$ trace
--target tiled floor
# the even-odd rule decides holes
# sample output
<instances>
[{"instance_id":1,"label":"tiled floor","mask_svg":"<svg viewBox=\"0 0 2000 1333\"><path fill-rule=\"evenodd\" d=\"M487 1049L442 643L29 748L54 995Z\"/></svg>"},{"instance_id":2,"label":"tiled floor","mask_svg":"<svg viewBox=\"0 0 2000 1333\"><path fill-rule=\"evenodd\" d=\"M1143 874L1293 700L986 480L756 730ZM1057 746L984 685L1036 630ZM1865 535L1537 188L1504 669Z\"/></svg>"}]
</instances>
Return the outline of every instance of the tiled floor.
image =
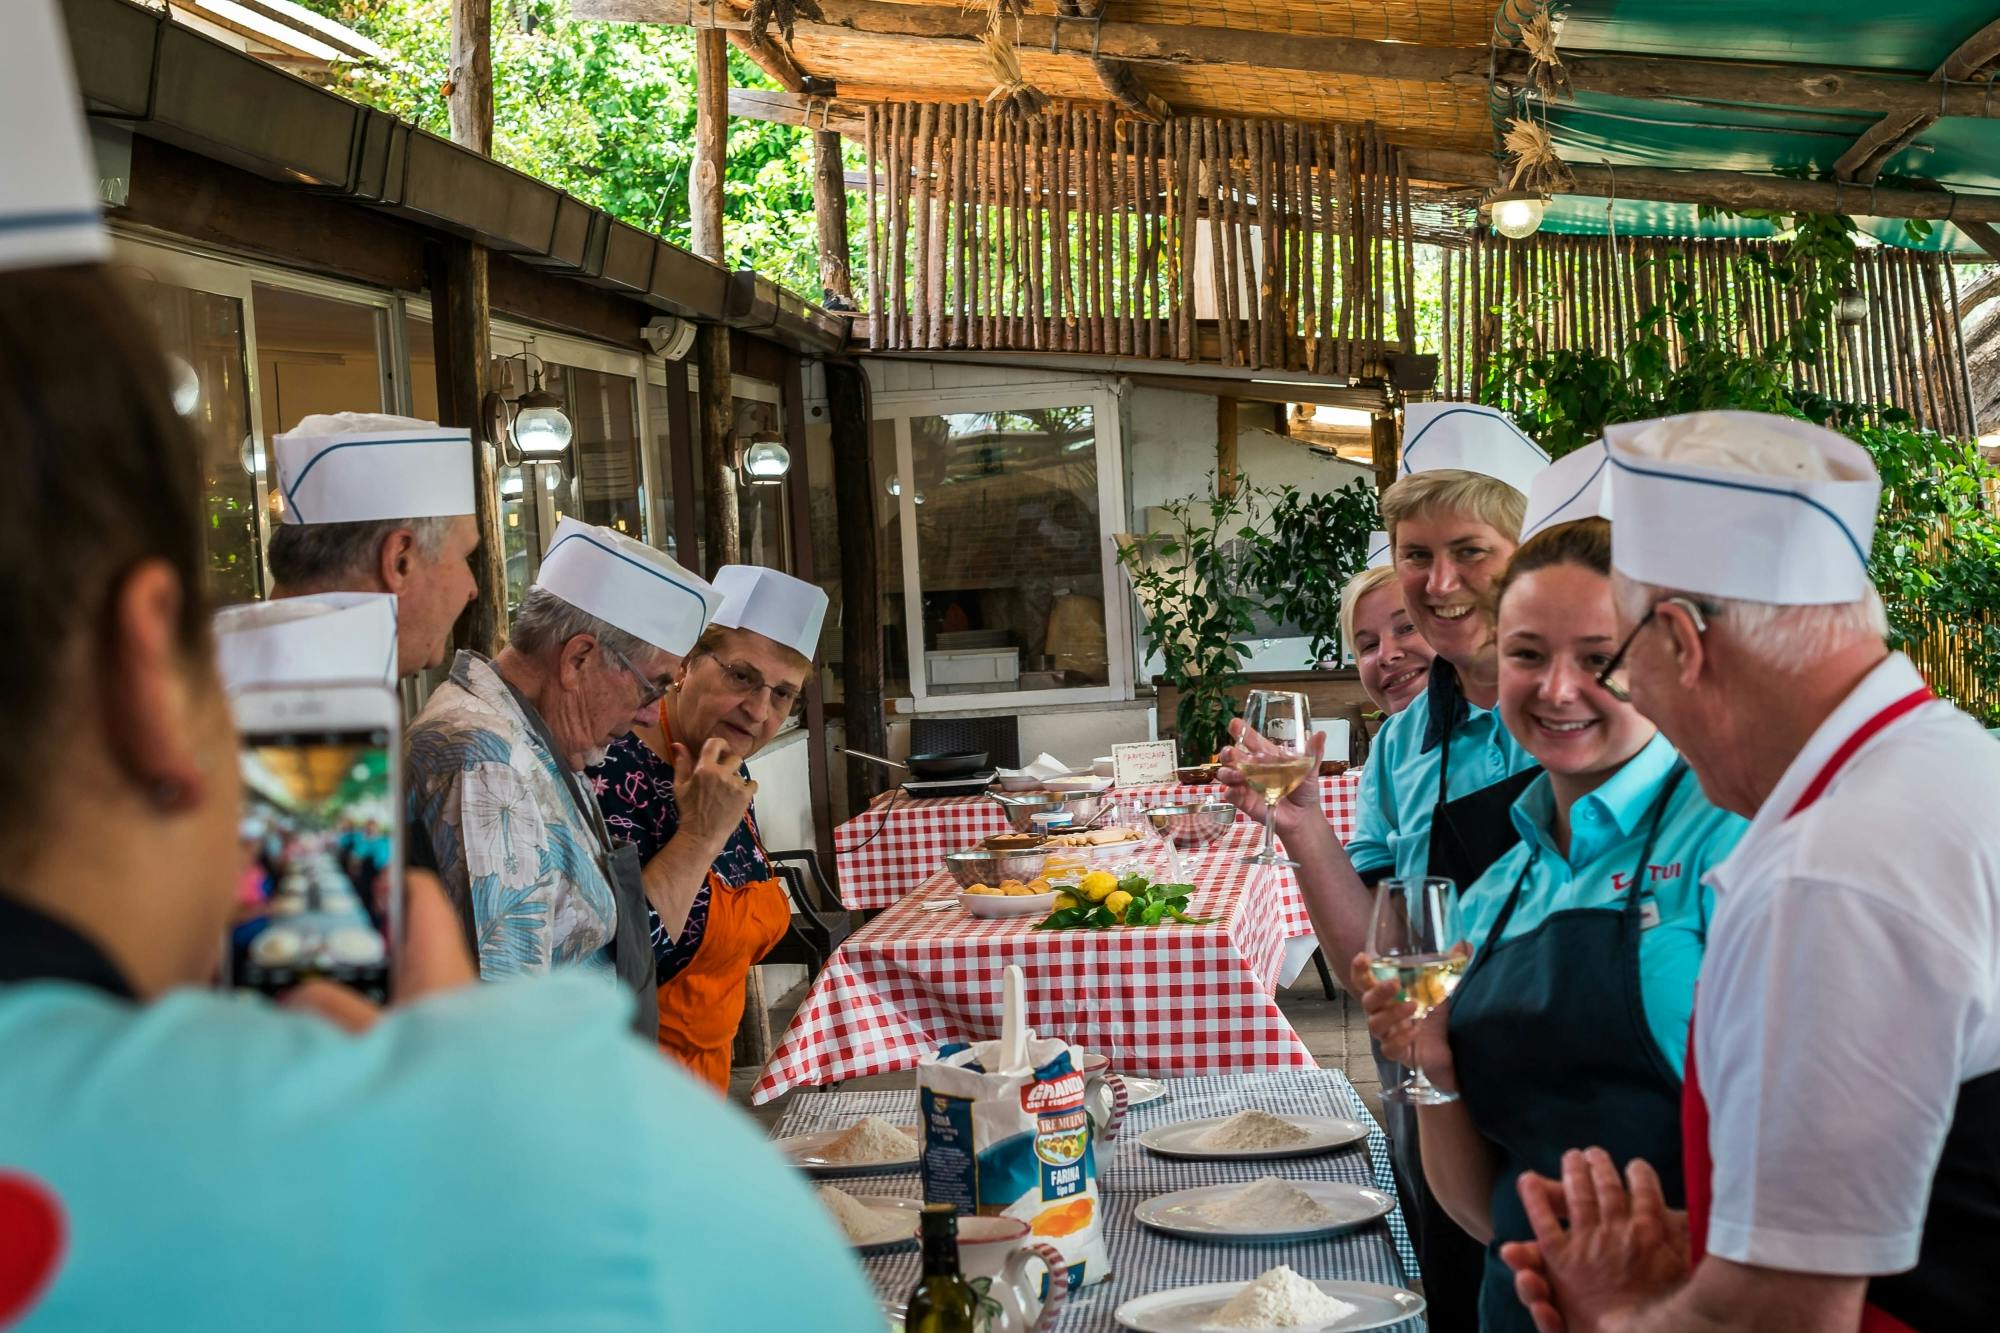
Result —
<instances>
[{"instance_id":1,"label":"tiled floor","mask_svg":"<svg viewBox=\"0 0 2000 1333\"><path fill-rule=\"evenodd\" d=\"M1331 1002L1325 996L1316 974L1309 966L1295 985L1279 992L1279 1003L1321 1066L1344 1070L1378 1120L1380 1084L1369 1051L1366 1027L1358 1006L1343 993ZM887 1089L915 1086L912 1071L856 1080L842 1086L850 1090ZM806 993L802 987L780 998L772 1007L773 1034L781 1033ZM814 1090L796 1090L764 1106L749 1109L760 1122L774 1126L793 1096L814 1094ZM749 1095L761 1071L747 1066L734 1071L731 1097L747 1107Z\"/></svg>"}]
</instances>

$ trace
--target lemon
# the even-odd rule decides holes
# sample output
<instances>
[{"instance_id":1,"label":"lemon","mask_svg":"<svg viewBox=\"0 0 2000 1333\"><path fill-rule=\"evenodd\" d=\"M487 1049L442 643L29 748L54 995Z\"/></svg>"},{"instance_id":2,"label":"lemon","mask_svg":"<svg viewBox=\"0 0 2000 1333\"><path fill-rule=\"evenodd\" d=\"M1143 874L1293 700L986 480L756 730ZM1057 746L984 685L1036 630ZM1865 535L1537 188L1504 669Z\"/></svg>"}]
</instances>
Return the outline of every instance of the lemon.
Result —
<instances>
[{"instance_id":1,"label":"lemon","mask_svg":"<svg viewBox=\"0 0 2000 1333\"><path fill-rule=\"evenodd\" d=\"M1083 876L1077 888L1093 902L1102 902L1117 889L1117 878L1109 872L1101 870L1094 870Z\"/></svg>"},{"instance_id":2,"label":"lemon","mask_svg":"<svg viewBox=\"0 0 2000 1333\"><path fill-rule=\"evenodd\" d=\"M1055 910L1074 908L1080 906L1078 899L1067 891L1058 891L1054 901Z\"/></svg>"},{"instance_id":3,"label":"lemon","mask_svg":"<svg viewBox=\"0 0 2000 1333\"><path fill-rule=\"evenodd\" d=\"M1123 890L1114 890L1104 900L1104 905L1122 922L1126 910L1133 900L1133 894Z\"/></svg>"}]
</instances>

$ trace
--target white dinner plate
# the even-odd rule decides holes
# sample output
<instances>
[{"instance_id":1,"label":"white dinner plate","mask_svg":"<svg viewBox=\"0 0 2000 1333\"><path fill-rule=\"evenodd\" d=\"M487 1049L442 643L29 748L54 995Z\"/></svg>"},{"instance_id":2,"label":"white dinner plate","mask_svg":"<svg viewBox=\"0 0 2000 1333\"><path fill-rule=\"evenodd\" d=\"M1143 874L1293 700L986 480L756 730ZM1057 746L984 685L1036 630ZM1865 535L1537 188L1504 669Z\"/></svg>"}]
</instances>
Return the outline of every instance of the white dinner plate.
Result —
<instances>
[{"instance_id":1,"label":"white dinner plate","mask_svg":"<svg viewBox=\"0 0 2000 1333\"><path fill-rule=\"evenodd\" d=\"M1027 916L1046 917L1055 909L1056 893L1052 892L1032 895L1008 895L959 893L957 900L963 909L972 916L989 919Z\"/></svg>"},{"instance_id":2,"label":"white dinner plate","mask_svg":"<svg viewBox=\"0 0 2000 1333\"><path fill-rule=\"evenodd\" d=\"M1220 1308L1250 1282L1240 1281L1207 1284L1171 1289L1131 1300L1118 1307L1114 1317L1121 1326L1142 1333L1203 1333ZM1423 1298L1400 1288L1369 1283L1318 1280L1314 1283L1327 1295L1357 1308L1353 1313L1331 1323L1292 1326L1283 1333L1347 1333L1390 1326L1420 1314L1426 1306Z\"/></svg>"},{"instance_id":3,"label":"white dinner plate","mask_svg":"<svg viewBox=\"0 0 2000 1333\"><path fill-rule=\"evenodd\" d=\"M1360 1122L1337 1118L1284 1115L1279 1117L1309 1134L1307 1139L1285 1147L1218 1150L1201 1147L1197 1142L1205 1132L1231 1118L1224 1116L1193 1119L1155 1128L1140 1136L1138 1142L1150 1151L1165 1157L1204 1160L1252 1160L1310 1156L1338 1149L1363 1140L1367 1137L1368 1127Z\"/></svg>"},{"instance_id":4,"label":"white dinner plate","mask_svg":"<svg viewBox=\"0 0 2000 1333\"><path fill-rule=\"evenodd\" d=\"M899 1224L899 1231L887 1234L885 1238L867 1243L851 1242L857 1254L864 1256L889 1253L916 1247L922 1207L922 1200L868 1196L850 1196L870 1209L883 1215L885 1232L891 1219Z\"/></svg>"},{"instance_id":5,"label":"white dinner plate","mask_svg":"<svg viewBox=\"0 0 2000 1333\"><path fill-rule=\"evenodd\" d=\"M1123 1075L1127 1091L1127 1102L1128 1110L1166 1097L1168 1090L1163 1081L1137 1076Z\"/></svg>"},{"instance_id":6,"label":"white dinner plate","mask_svg":"<svg viewBox=\"0 0 2000 1333\"><path fill-rule=\"evenodd\" d=\"M1155 1196L1137 1205L1136 1219L1151 1229L1179 1237L1233 1244L1255 1244L1305 1240L1329 1235L1374 1221L1394 1210L1397 1201L1381 1191L1349 1183L1299 1180L1286 1182L1334 1215L1324 1223L1271 1225L1223 1225L1207 1219L1202 1209L1221 1203L1250 1187L1240 1183L1192 1188Z\"/></svg>"},{"instance_id":7,"label":"white dinner plate","mask_svg":"<svg viewBox=\"0 0 2000 1333\"><path fill-rule=\"evenodd\" d=\"M888 1161L855 1164L832 1161L823 1156L825 1149L851 1126L844 1126L776 1140L776 1146L788 1156L793 1164L810 1176L819 1177L886 1174L917 1169L918 1157L914 1150L908 1157ZM896 1127L914 1139L922 1138L919 1126L900 1125Z\"/></svg>"}]
</instances>

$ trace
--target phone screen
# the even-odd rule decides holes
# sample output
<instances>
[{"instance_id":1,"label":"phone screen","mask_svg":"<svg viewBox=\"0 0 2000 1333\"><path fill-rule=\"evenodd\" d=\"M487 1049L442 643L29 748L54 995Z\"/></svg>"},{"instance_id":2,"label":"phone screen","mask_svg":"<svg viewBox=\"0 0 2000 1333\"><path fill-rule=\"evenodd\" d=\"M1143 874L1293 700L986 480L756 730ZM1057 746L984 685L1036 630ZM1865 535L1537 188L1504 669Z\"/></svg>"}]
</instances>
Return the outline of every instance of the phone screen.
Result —
<instances>
[{"instance_id":1,"label":"phone screen","mask_svg":"<svg viewBox=\"0 0 2000 1333\"><path fill-rule=\"evenodd\" d=\"M400 888L391 733L386 728L247 735L240 752L244 791L241 837L246 858L228 952L228 983L272 996L315 977L347 985L377 1003L387 1003Z\"/></svg>"}]
</instances>

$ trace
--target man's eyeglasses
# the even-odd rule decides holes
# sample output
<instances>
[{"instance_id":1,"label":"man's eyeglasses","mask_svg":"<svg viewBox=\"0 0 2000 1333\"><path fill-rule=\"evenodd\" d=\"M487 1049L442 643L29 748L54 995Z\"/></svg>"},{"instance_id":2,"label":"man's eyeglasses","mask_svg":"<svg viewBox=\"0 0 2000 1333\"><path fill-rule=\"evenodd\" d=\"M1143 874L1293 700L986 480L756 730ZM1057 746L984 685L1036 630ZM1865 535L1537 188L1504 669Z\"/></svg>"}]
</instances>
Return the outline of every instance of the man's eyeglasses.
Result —
<instances>
[{"instance_id":1,"label":"man's eyeglasses","mask_svg":"<svg viewBox=\"0 0 2000 1333\"><path fill-rule=\"evenodd\" d=\"M663 697L668 688L666 684L653 681L643 673L623 654L608 644L600 642L598 646L640 685L641 693L634 710L649 707Z\"/></svg>"},{"instance_id":2,"label":"man's eyeglasses","mask_svg":"<svg viewBox=\"0 0 2000 1333\"><path fill-rule=\"evenodd\" d=\"M1686 612L1694 624L1697 634L1704 634L1708 628L1703 608L1686 597L1669 597L1655 603L1634 627L1606 665L1595 677L1596 684L1618 701L1627 703L1631 701L1627 683L1620 673L1631 648L1638 637L1657 616L1660 608L1670 603L1676 605Z\"/></svg>"},{"instance_id":3,"label":"man's eyeglasses","mask_svg":"<svg viewBox=\"0 0 2000 1333\"><path fill-rule=\"evenodd\" d=\"M773 707L781 713L791 715L802 703L801 690L788 684L770 685L757 670L744 664L726 661L711 654L728 687L739 697L749 697L760 691L768 691Z\"/></svg>"}]
</instances>

